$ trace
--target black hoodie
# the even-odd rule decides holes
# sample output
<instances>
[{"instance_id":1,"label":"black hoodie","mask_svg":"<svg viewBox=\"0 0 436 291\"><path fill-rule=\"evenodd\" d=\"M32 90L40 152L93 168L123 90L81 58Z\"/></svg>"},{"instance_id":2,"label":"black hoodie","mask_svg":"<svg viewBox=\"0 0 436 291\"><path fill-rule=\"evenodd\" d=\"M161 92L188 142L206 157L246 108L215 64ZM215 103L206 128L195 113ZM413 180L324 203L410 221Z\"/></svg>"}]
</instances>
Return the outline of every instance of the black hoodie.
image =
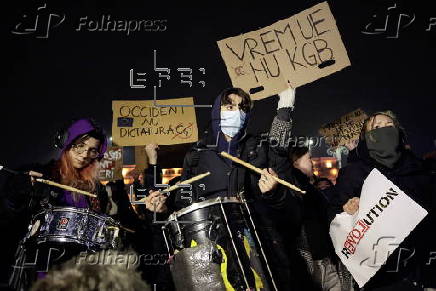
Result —
<instances>
[{"instance_id":1,"label":"black hoodie","mask_svg":"<svg viewBox=\"0 0 436 291\"><path fill-rule=\"evenodd\" d=\"M332 198L328 213L331 221L336 214L343 212L343 206L350 199L354 197L359 197L361 192L364 181L371 171L375 168L377 169L411 198L430 213L411 233L388 259L386 263L365 286L365 291L375 287L383 287L406 278L409 280L421 282L428 280L422 275L425 262L428 258L429 248L435 249L436 245L429 245L428 235L432 232L430 227L434 228L431 221L434 221L434 212L432 209L432 202L436 193L434 187L434 178L424 166L423 161L419 159L410 151L401 146L401 156L392 169L383 166L379 164L369 156L368 150L364 139L361 139L356 149L356 159L340 170L338 176L337 181L335 186L328 189L328 195ZM401 258L399 252L402 248L416 251L412 258L405 264L396 264L399 257L401 260L406 259L404 252ZM397 266L399 268L397 272L386 272L390 270L396 270ZM413 213L408 213L408 215L413 215Z\"/></svg>"}]
</instances>

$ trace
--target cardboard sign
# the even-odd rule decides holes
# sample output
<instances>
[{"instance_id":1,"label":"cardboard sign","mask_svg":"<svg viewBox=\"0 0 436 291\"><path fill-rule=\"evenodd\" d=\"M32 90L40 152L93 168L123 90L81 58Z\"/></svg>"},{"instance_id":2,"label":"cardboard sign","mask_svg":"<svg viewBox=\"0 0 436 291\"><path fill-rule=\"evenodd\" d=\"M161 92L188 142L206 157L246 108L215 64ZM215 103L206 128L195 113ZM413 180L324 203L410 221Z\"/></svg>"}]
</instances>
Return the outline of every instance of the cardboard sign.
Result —
<instances>
[{"instance_id":1,"label":"cardboard sign","mask_svg":"<svg viewBox=\"0 0 436 291\"><path fill-rule=\"evenodd\" d=\"M329 75L350 65L346 49L343 43L334 18L327 2L322 2L287 19L281 20L267 27L237 36L218 41L218 46L225 63L233 85L241 88L250 93L253 100L262 99L279 93L290 87L295 88Z\"/></svg>"},{"instance_id":2,"label":"cardboard sign","mask_svg":"<svg viewBox=\"0 0 436 291\"><path fill-rule=\"evenodd\" d=\"M342 146L351 141L359 138L360 133L363 125L364 120L368 117L365 112L360 109L356 109L358 110L353 111L330 123L323 125L319 131L320 134L326 138L326 142L333 147Z\"/></svg>"},{"instance_id":3,"label":"cardboard sign","mask_svg":"<svg viewBox=\"0 0 436 291\"><path fill-rule=\"evenodd\" d=\"M145 145L149 143L156 143L160 145L169 145L196 142L198 139L198 133L195 108L184 105L194 105L192 97L184 98L159 100L158 105L169 105L157 107L153 106L153 100L149 101L113 101L112 105L113 115L112 134L113 142L118 145L127 146Z\"/></svg>"},{"instance_id":4,"label":"cardboard sign","mask_svg":"<svg viewBox=\"0 0 436 291\"><path fill-rule=\"evenodd\" d=\"M428 213L419 205L376 169L373 169L364 182L361 193L358 212L353 216L346 213L337 214L330 226L330 234L336 253L352 275L360 287L364 286L375 274L403 241Z\"/></svg>"},{"instance_id":5,"label":"cardboard sign","mask_svg":"<svg viewBox=\"0 0 436 291\"><path fill-rule=\"evenodd\" d=\"M104 153L104 158L100 161L99 180L106 181L113 181L123 179L122 175L123 159L123 152L122 147L109 147L105 154Z\"/></svg>"}]
</instances>

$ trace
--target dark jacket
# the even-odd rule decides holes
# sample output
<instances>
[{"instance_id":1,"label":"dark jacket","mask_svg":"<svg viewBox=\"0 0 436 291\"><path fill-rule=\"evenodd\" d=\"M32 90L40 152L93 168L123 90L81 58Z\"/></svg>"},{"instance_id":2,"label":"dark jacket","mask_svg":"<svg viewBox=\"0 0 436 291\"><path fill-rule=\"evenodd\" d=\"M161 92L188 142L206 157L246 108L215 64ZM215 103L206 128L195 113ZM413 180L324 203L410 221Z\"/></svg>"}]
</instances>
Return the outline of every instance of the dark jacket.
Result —
<instances>
[{"instance_id":1,"label":"dark jacket","mask_svg":"<svg viewBox=\"0 0 436 291\"><path fill-rule=\"evenodd\" d=\"M343 212L343 206L350 199L354 197L359 197L364 181L370 172L375 168L378 170L416 202L428 211L429 215L419 224L388 259L386 263L370 281L365 286L368 290L376 286L380 287L406 278L413 281L423 281L427 280L421 276L423 263L428 255L428 247L426 235L431 229L430 225L434 218L434 213L431 209L435 193L434 186L434 178L425 168L422 161L414 156L412 152L403 148L400 158L392 169L386 168L370 158L365 141L361 140L356 150L356 155L358 158L339 171L336 185L327 190L332 198L329 213L330 219L333 219L336 214ZM405 264L397 264L400 248L416 251L412 258ZM386 272L396 270L397 266L399 268L398 272ZM401 260L406 259L403 254Z\"/></svg>"},{"instance_id":2,"label":"dark jacket","mask_svg":"<svg viewBox=\"0 0 436 291\"><path fill-rule=\"evenodd\" d=\"M192 194L186 193L189 189L177 192L174 206L176 210L196 202L216 197L226 197L235 196L243 191L249 205L254 222L277 284L282 287L278 290L288 290L293 283L291 278L290 264L285 245L285 236L296 236L300 225L300 209L298 198L295 204L288 201L296 198L289 194L289 188L279 185L275 190L262 194L258 186L260 175L248 169L221 156L219 152L224 151L259 168L273 168L278 174L280 178L284 178L288 164L283 161L288 157L277 147L272 147L267 136L255 136L247 134L244 127L228 144L219 128L220 115L219 97L212 108L212 118L211 125L205 133L204 137L186 154L184 162L182 180L207 172L212 173L203 179L192 183ZM289 123L283 124L279 122L273 122L272 130L277 138L282 138L281 132L287 133L286 128L276 128L281 126L286 127ZM285 215L287 217L286 221L282 220Z\"/></svg>"},{"instance_id":3,"label":"dark jacket","mask_svg":"<svg viewBox=\"0 0 436 291\"><path fill-rule=\"evenodd\" d=\"M12 176L6 183L4 191L5 203L11 214L22 215L32 215L41 210L44 205L50 204L53 206L67 206L64 197L64 190L56 187L36 182L32 185L30 177L27 175L22 174ZM42 173L44 179L51 180L55 182L59 182L58 174L54 170L55 166L55 162L53 161L45 165L34 165L30 167L25 167L24 170L31 170ZM104 186L97 182L95 193L97 196L99 207L92 210L102 213L106 213L108 208L108 197ZM86 196L87 203L91 207L96 204L91 202L90 198Z\"/></svg>"},{"instance_id":4,"label":"dark jacket","mask_svg":"<svg viewBox=\"0 0 436 291\"><path fill-rule=\"evenodd\" d=\"M4 277L10 274L11 267L14 263L14 256L19 245L19 241L23 238L28 230L28 226L33 215L41 211L44 205L50 204L54 206L65 206L62 198L63 190L36 182L32 187L30 176L25 174L9 175L1 194L0 225L3 231L7 234L2 244L4 256L0 264L0 269ZM31 170L43 173L45 179L57 181L54 176L53 171L54 162L43 166L39 165L24 167L20 170L27 171ZM104 186L97 182L96 195L102 210L107 210L108 198ZM1 278L2 282L6 278Z\"/></svg>"},{"instance_id":5,"label":"dark jacket","mask_svg":"<svg viewBox=\"0 0 436 291\"><path fill-rule=\"evenodd\" d=\"M327 257L331 257L334 253L333 247L329 235L329 223L327 214L328 208L328 202L324 194L314 187L310 182L309 178L298 169L294 169L294 175L296 179L296 185L301 188L306 190L306 194L301 195L303 211L302 212L302 223L304 226L313 260L320 260Z\"/></svg>"},{"instance_id":6,"label":"dark jacket","mask_svg":"<svg viewBox=\"0 0 436 291\"><path fill-rule=\"evenodd\" d=\"M248 113L242 129L230 142L226 141L224 135L221 131L220 122L220 96L215 101L212 110L210 127L206 130L202 139L194 145L190 151L185 156L183 168L182 181L203 173L210 172L210 175L199 181L192 183L192 189L185 189L177 192L175 200L175 208L178 209L185 207L192 203L220 196L225 197L235 196L242 191L245 191L245 198L255 201L260 200L274 200L276 197L275 192L262 194L257 184L260 177L260 175L228 159L221 156L219 152L224 151L234 156L259 168L264 168L271 167L269 148L267 140L263 139L259 136L254 136L247 134L246 130L249 117ZM190 190L193 194L186 194Z\"/></svg>"}]
</instances>

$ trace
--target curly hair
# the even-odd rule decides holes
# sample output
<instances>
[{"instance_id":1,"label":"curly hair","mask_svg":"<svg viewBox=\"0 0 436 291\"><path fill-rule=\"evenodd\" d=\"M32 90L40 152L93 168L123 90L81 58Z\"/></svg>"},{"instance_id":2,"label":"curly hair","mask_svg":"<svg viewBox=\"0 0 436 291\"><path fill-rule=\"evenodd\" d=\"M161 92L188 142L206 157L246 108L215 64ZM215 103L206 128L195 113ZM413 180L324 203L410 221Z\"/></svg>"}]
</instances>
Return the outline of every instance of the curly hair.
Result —
<instances>
[{"instance_id":1,"label":"curly hair","mask_svg":"<svg viewBox=\"0 0 436 291\"><path fill-rule=\"evenodd\" d=\"M89 291L93 290L98 291L111 291L134 290L140 290L151 291L151 288L142 280L139 272L131 268L127 268L122 264L92 264L88 263L82 264L77 264L77 257L65 263L57 270L51 270L44 279L37 281L32 287L31 291Z\"/></svg>"}]
</instances>

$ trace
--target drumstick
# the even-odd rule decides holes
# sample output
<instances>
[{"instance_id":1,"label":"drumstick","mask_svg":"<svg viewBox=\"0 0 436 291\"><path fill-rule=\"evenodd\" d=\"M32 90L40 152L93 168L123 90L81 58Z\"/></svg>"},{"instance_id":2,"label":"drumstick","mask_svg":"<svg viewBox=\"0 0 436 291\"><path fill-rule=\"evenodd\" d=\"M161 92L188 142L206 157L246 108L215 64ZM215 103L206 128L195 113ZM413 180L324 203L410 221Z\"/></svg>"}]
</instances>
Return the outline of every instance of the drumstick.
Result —
<instances>
[{"instance_id":1,"label":"drumstick","mask_svg":"<svg viewBox=\"0 0 436 291\"><path fill-rule=\"evenodd\" d=\"M115 229L120 228L126 231L131 233L135 233L137 231L128 228L121 225L118 226L120 227L114 226L108 226L108 229Z\"/></svg>"},{"instance_id":2,"label":"drumstick","mask_svg":"<svg viewBox=\"0 0 436 291\"><path fill-rule=\"evenodd\" d=\"M200 174L193 177L189 179L179 182L179 184L174 185L168 188L169 189L162 190L165 192L170 192L174 190L175 190L183 185L188 184L190 184L196 181L200 180L209 175L210 175L210 172L205 172L207 173ZM139 202L145 202L145 199L148 197L145 197L141 199L140 198Z\"/></svg>"},{"instance_id":3,"label":"drumstick","mask_svg":"<svg viewBox=\"0 0 436 291\"><path fill-rule=\"evenodd\" d=\"M200 180L209 175L210 175L210 172L205 172L207 173L200 174L193 177L189 179L179 182L179 184L174 185L166 189L162 191L168 192L172 191L180 187L185 184L190 184L196 181Z\"/></svg>"},{"instance_id":4,"label":"drumstick","mask_svg":"<svg viewBox=\"0 0 436 291\"><path fill-rule=\"evenodd\" d=\"M236 163L243 165L243 166L252 170L261 175L265 175L261 169L254 166L249 163L248 163L225 152L221 152L220 154L224 157L229 159ZM281 184L288 187L289 188L302 193L304 194L307 192L300 189L294 185L284 180L279 178L272 175L271 176L271 177Z\"/></svg>"},{"instance_id":5,"label":"drumstick","mask_svg":"<svg viewBox=\"0 0 436 291\"><path fill-rule=\"evenodd\" d=\"M76 188L69 186L57 183L50 180L40 179L42 178L36 178L38 179L34 179L38 182L46 184L60 188L70 191L80 193L78 194L86 195L92 197L97 197L97 195L91 193L86 191L80 190Z\"/></svg>"}]
</instances>

